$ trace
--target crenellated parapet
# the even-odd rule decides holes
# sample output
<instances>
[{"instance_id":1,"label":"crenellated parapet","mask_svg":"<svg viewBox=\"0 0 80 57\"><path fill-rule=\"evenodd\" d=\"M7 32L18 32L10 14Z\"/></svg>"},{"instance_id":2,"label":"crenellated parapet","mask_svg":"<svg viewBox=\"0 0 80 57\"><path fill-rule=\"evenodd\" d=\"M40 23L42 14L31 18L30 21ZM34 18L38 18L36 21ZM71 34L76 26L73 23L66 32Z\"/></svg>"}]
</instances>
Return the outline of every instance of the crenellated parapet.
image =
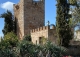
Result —
<instances>
[{"instance_id":1,"label":"crenellated parapet","mask_svg":"<svg viewBox=\"0 0 80 57\"><path fill-rule=\"evenodd\" d=\"M36 29L32 29L31 32L32 33L44 30L48 30L48 26L42 26L44 27L40 27Z\"/></svg>"},{"instance_id":2,"label":"crenellated parapet","mask_svg":"<svg viewBox=\"0 0 80 57\"><path fill-rule=\"evenodd\" d=\"M42 31L53 29L55 29L53 25L51 29L51 26L42 26L44 27L40 27L36 29L32 29L31 32L32 33Z\"/></svg>"}]
</instances>

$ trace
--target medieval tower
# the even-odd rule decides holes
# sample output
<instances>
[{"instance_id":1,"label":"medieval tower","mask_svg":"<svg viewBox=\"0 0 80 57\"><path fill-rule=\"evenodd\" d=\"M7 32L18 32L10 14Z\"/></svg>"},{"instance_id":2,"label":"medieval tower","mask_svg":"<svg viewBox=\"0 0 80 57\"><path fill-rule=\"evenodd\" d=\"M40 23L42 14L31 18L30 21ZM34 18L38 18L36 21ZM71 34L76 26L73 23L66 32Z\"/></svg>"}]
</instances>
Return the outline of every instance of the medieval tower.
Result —
<instances>
[{"instance_id":1,"label":"medieval tower","mask_svg":"<svg viewBox=\"0 0 80 57\"><path fill-rule=\"evenodd\" d=\"M21 39L22 39L24 35L29 35L30 34L30 30L40 27L44 26L45 22L45 0L19 0L21 1L17 4L14 4L14 15L16 23L16 27L17 25L16 30L17 36Z\"/></svg>"}]
</instances>

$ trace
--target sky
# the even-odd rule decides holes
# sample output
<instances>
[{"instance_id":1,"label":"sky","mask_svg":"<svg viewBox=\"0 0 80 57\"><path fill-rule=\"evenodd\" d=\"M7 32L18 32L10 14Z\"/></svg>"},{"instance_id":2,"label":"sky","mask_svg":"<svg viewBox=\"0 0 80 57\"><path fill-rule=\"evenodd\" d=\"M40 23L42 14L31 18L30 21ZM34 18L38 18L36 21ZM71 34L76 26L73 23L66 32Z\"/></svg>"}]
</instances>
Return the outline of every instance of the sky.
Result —
<instances>
[{"instance_id":1,"label":"sky","mask_svg":"<svg viewBox=\"0 0 80 57\"><path fill-rule=\"evenodd\" d=\"M45 23L46 25L48 20L50 23L50 24L54 24L55 26L56 22L56 0L45 0ZM13 4L17 4L19 1L20 0L0 0L0 14L4 13L5 12L7 11L5 10L11 10L9 11L13 12ZM3 36L2 30L4 27L4 18L0 18L0 36Z\"/></svg>"}]
</instances>

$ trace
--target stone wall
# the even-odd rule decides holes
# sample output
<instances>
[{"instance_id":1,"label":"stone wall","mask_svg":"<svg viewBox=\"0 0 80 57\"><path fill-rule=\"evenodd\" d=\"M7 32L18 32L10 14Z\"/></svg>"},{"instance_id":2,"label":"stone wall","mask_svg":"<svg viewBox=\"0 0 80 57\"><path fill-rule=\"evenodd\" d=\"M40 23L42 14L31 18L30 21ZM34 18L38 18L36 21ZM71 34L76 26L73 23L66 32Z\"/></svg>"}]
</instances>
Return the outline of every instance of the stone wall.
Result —
<instances>
[{"instance_id":1,"label":"stone wall","mask_svg":"<svg viewBox=\"0 0 80 57\"><path fill-rule=\"evenodd\" d=\"M37 44L39 44L39 37L43 37L44 35L44 38L48 38L48 26L44 27L46 26L41 27L36 29L31 30L31 35L32 41L35 45L37 40Z\"/></svg>"},{"instance_id":2,"label":"stone wall","mask_svg":"<svg viewBox=\"0 0 80 57\"><path fill-rule=\"evenodd\" d=\"M31 0L19 0L21 1L17 4L14 4L14 16L16 23L17 29L16 27L17 34L20 39L22 39L24 35L26 35L30 34L30 30L43 26L44 26L45 20L44 16L45 18L45 0L40 1L38 2Z\"/></svg>"},{"instance_id":3,"label":"stone wall","mask_svg":"<svg viewBox=\"0 0 80 57\"><path fill-rule=\"evenodd\" d=\"M49 29L48 32L48 37L49 39L52 43L57 44L57 40L56 29L55 28L53 29Z\"/></svg>"},{"instance_id":4,"label":"stone wall","mask_svg":"<svg viewBox=\"0 0 80 57\"><path fill-rule=\"evenodd\" d=\"M23 0L19 0L21 1L17 4L14 4L14 15L16 26L16 31L17 35L21 40L22 36L24 36L24 13L23 8L24 10L23 5L24 1Z\"/></svg>"},{"instance_id":5,"label":"stone wall","mask_svg":"<svg viewBox=\"0 0 80 57\"><path fill-rule=\"evenodd\" d=\"M30 34L30 30L40 27L44 26L45 20L44 16L45 18L45 5L44 7L45 3L44 0L42 1L36 2L32 0L25 0L23 1L27 3L24 3L24 34L27 35L25 34Z\"/></svg>"},{"instance_id":6,"label":"stone wall","mask_svg":"<svg viewBox=\"0 0 80 57\"><path fill-rule=\"evenodd\" d=\"M35 45L37 41L37 44L41 44L38 42L40 41L39 38L42 37L47 38L45 39L49 40L53 42L54 41L55 43L55 37L57 37L53 35L56 33L54 28L50 29L50 26L45 26L35 29L31 30L31 35L32 41Z\"/></svg>"}]
</instances>

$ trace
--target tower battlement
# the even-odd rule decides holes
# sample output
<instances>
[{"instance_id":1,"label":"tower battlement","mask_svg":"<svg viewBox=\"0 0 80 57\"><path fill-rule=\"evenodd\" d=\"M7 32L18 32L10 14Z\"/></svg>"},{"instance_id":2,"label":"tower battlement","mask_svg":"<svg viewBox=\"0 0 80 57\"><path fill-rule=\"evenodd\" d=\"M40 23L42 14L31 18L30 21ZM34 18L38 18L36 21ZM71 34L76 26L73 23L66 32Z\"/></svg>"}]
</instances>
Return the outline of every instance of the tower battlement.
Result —
<instances>
[{"instance_id":1,"label":"tower battlement","mask_svg":"<svg viewBox=\"0 0 80 57\"><path fill-rule=\"evenodd\" d=\"M31 32L32 33L39 31L46 30L50 27L47 26L42 26L44 27L40 27L36 29L32 29Z\"/></svg>"},{"instance_id":2,"label":"tower battlement","mask_svg":"<svg viewBox=\"0 0 80 57\"><path fill-rule=\"evenodd\" d=\"M52 27L50 26L42 26L44 27L40 27L36 29L32 29L31 32L32 33L42 31L46 30L55 29L53 25Z\"/></svg>"}]
</instances>

